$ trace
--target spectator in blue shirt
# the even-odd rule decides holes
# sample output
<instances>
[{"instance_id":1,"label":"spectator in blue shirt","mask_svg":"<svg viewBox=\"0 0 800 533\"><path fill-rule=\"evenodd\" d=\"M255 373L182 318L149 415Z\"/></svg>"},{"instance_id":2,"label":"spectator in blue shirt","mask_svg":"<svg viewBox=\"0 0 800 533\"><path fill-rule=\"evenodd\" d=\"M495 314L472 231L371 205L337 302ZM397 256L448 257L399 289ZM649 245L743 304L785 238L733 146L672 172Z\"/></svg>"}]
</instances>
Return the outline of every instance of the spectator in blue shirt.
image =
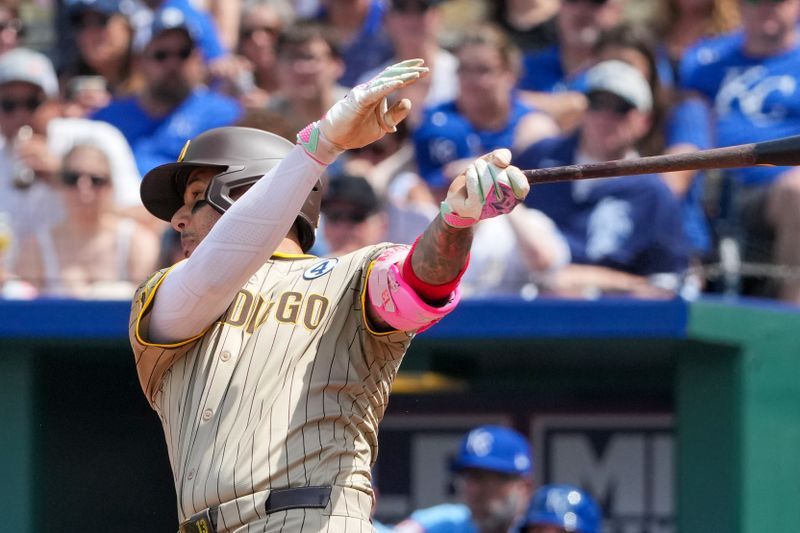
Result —
<instances>
[{"instance_id":1,"label":"spectator in blue shirt","mask_svg":"<svg viewBox=\"0 0 800 533\"><path fill-rule=\"evenodd\" d=\"M464 162L478 155L499 148L524 147L539 139L555 135L560 131L550 117L523 103L515 91L520 65L520 52L496 26L485 25L468 30L457 47L459 93L456 100L427 109L413 138L420 174L438 197L443 195L452 179L465 167Z\"/></svg>"},{"instance_id":2,"label":"spectator in blue shirt","mask_svg":"<svg viewBox=\"0 0 800 533\"><path fill-rule=\"evenodd\" d=\"M700 93L713 107L717 147L763 141L800 133L800 35L797 24L800 13L800 0L768 1L740 1L743 30L705 41L686 53L681 68L680 78L683 89ZM758 166L732 171L726 174L736 190L733 206L743 234L743 255L746 260L762 262L768 261L800 268L800 171L795 167L772 167ZM787 301L800 303L800 281L791 279L780 282L776 295ZM774 295L770 289L760 295Z\"/></svg>"},{"instance_id":3,"label":"spectator in blue shirt","mask_svg":"<svg viewBox=\"0 0 800 533\"><path fill-rule=\"evenodd\" d=\"M711 147L711 121L709 109L700 99L685 97L677 93L671 83L662 81L666 77L671 80L669 61L659 50L655 37L645 26L629 24L621 24L601 34L595 48L597 62L612 59L621 60L637 68L648 81L653 95L652 125L649 132L637 144L637 149L643 157L665 153L685 153ZM701 258L710 252L711 235L703 204L705 175L701 171L690 171L662 173L662 178L680 202L685 229L691 244L693 257Z\"/></svg>"},{"instance_id":4,"label":"spectator in blue shirt","mask_svg":"<svg viewBox=\"0 0 800 533\"><path fill-rule=\"evenodd\" d=\"M552 218L569 243L573 263L560 271L554 286L554 291L579 295L590 292L621 292L644 296L661 295L662 291L650 283L648 277L668 273L676 286L688 263L688 252L679 203L658 175L648 175L597 180L589 180L539 185L526 203ZM545 140L530 147L514 158L521 168L538 168L639 157L634 147L650 128L653 97L647 81L635 67L617 60L601 62L589 70L586 77L589 106L578 133L569 136Z\"/></svg>"},{"instance_id":5,"label":"spectator in blue shirt","mask_svg":"<svg viewBox=\"0 0 800 533\"><path fill-rule=\"evenodd\" d=\"M120 129L133 150L139 171L143 175L154 167L177 159L187 139L191 138L208 129L233 124L241 115L241 106L234 100L215 93L198 84L203 63L197 45L194 23L180 9L166 8L155 13L151 26L146 30L150 36L149 40L141 42L139 53L139 67L144 83L143 88L132 96L116 99L95 114L94 118L108 122Z\"/></svg>"},{"instance_id":6,"label":"spectator in blue shirt","mask_svg":"<svg viewBox=\"0 0 800 533\"><path fill-rule=\"evenodd\" d=\"M506 427L488 425L475 428L466 435L462 441L452 469L456 476L456 489L463 503L447 503L415 511L409 518L399 523L394 530L399 533L509 533L516 531L524 517L532 491L532 479L533 465L530 445L523 435Z\"/></svg>"}]
</instances>

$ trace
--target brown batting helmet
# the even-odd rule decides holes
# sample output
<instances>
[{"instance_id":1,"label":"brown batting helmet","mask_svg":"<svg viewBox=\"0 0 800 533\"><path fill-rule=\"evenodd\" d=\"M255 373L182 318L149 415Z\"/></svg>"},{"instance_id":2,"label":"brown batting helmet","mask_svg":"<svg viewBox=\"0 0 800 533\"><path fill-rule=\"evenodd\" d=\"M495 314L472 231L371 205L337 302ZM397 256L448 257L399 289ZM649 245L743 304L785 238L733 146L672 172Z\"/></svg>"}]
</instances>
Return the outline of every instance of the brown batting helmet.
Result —
<instances>
[{"instance_id":1,"label":"brown batting helmet","mask_svg":"<svg viewBox=\"0 0 800 533\"><path fill-rule=\"evenodd\" d=\"M184 204L183 195L189 174L196 168L212 168L220 172L210 180L206 193L206 201L216 210L223 214L233 203L231 192L240 187L253 184L281 161L293 147L292 143L280 136L258 129L242 127L222 127L209 130L187 142L177 162L160 165L147 173L142 180L140 191L142 201L147 210L159 219L170 221L175 212ZM322 187L319 180L307 198L295 222L303 251L308 251L314 243L320 210Z\"/></svg>"}]
</instances>

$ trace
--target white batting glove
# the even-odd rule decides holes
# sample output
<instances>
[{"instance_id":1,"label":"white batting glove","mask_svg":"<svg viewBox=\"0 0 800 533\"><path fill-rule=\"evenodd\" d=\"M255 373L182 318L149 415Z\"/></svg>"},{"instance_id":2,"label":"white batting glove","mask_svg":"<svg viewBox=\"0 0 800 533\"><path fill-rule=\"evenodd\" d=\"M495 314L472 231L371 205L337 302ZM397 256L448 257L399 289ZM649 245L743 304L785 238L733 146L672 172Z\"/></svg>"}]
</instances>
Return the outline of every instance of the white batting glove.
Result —
<instances>
[{"instance_id":1,"label":"white batting glove","mask_svg":"<svg viewBox=\"0 0 800 533\"><path fill-rule=\"evenodd\" d=\"M411 59L390 66L368 82L355 87L341 100L336 103L320 120L309 125L296 135L299 142L313 158L325 164L330 164L343 150L360 148L378 140L387 133L396 131L396 125L406 118L411 108L411 102L407 99L402 99L388 108L387 96L394 91L404 87L427 75L429 71L422 59Z\"/></svg>"},{"instance_id":2,"label":"white batting glove","mask_svg":"<svg viewBox=\"0 0 800 533\"><path fill-rule=\"evenodd\" d=\"M459 176L452 182L445 200L441 203L440 212L445 223L456 228L463 228L471 226L481 220L508 213L527 196L530 187L526 177L517 167L511 165L511 152L506 149L498 149L476 160Z\"/></svg>"}]
</instances>

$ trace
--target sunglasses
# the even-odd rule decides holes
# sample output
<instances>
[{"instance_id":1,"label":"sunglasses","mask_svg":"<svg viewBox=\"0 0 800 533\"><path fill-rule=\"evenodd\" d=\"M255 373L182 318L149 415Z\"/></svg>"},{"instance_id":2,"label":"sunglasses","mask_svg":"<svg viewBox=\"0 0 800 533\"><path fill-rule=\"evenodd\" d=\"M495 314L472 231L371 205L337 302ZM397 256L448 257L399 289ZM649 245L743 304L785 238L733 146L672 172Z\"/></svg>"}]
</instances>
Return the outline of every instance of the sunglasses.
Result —
<instances>
[{"instance_id":1,"label":"sunglasses","mask_svg":"<svg viewBox=\"0 0 800 533\"><path fill-rule=\"evenodd\" d=\"M0 32L11 30L21 35L24 33L24 28L23 24L21 20L16 18L3 21L0 21Z\"/></svg>"},{"instance_id":2,"label":"sunglasses","mask_svg":"<svg viewBox=\"0 0 800 533\"><path fill-rule=\"evenodd\" d=\"M634 106L625 100L616 96L604 95L601 93L590 93L588 96L588 108L593 111L606 111L611 112L619 116L623 116L633 110Z\"/></svg>"},{"instance_id":3,"label":"sunglasses","mask_svg":"<svg viewBox=\"0 0 800 533\"><path fill-rule=\"evenodd\" d=\"M401 13L425 13L431 6L425 1L394 1L391 5L391 10Z\"/></svg>"},{"instance_id":4,"label":"sunglasses","mask_svg":"<svg viewBox=\"0 0 800 533\"><path fill-rule=\"evenodd\" d=\"M250 28L242 29L240 33L240 40L248 40L252 38L256 34L262 32L274 38L278 36L280 32L279 28L275 27L265 26L259 26Z\"/></svg>"},{"instance_id":5,"label":"sunglasses","mask_svg":"<svg viewBox=\"0 0 800 533\"><path fill-rule=\"evenodd\" d=\"M186 61L192 54L193 49L188 47L186 48L182 48L178 50L168 50L162 49L151 51L150 57L155 61L159 63L165 63L170 57L176 58L182 61Z\"/></svg>"},{"instance_id":6,"label":"sunglasses","mask_svg":"<svg viewBox=\"0 0 800 533\"><path fill-rule=\"evenodd\" d=\"M76 187L82 175L90 178L91 180L92 187L99 188L107 186L110 182L110 177L83 172L68 171L64 171L61 175L62 182L66 185L72 187Z\"/></svg>"},{"instance_id":7,"label":"sunglasses","mask_svg":"<svg viewBox=\"0 0 800 533\"><path fill-rule=\"evenodd\" d=\"M360 211L326 211L324 214L326 221L332 223L347 222L355 224L361 223L365 221L368 215L367 213Z\"/></svg>"},{"instance_id":8,"label":"sunglasses","mask_svg":"<svg viewBox=\"0 0 800 533\"><path fill-rule=\"evenodd\" d=\"M0 99L0 109L4 113L8 114L12 113L18 109L23 109L29 112L33 112L42 104L43 100L37 97L31 97L24 99L14 99L6 98Z\"/></svg>"}]
</instances>

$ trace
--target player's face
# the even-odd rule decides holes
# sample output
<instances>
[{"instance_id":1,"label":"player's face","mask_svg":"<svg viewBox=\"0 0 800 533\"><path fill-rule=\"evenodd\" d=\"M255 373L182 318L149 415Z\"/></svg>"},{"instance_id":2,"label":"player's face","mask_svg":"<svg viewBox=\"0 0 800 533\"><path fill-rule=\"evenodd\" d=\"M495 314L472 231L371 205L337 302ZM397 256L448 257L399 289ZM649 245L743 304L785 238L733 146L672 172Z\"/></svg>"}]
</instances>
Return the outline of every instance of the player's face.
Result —
<instances>
[{"instance_id":1,"label":"player's face","mask_svg":"<svg viewBox=\"0 0 800 533\"><path fill-rule=\"evenodd\" d=\"M467 469L459 475L457 482L458 489L464 502L470 509L472 518L480 530L490 531L507 529L526 508L530 495L529 484L521 478L501 473L477 469Z\"/></svg>"},{"instance_id":2,"label":"player's face","mask_svg":"<svg viewBox=\"0 0 800 533\"><path fill-rule=\"evenodd\" d=\"M172 227L181 234L181 247L184 257L189 257L200 242L204 239L221 215L205 201L205 195L209 182L218 171L211 169L197 169L192 171L189 176L183 198L184 204L173 216L171 220Z\"/></svg>"}]
</instances>

